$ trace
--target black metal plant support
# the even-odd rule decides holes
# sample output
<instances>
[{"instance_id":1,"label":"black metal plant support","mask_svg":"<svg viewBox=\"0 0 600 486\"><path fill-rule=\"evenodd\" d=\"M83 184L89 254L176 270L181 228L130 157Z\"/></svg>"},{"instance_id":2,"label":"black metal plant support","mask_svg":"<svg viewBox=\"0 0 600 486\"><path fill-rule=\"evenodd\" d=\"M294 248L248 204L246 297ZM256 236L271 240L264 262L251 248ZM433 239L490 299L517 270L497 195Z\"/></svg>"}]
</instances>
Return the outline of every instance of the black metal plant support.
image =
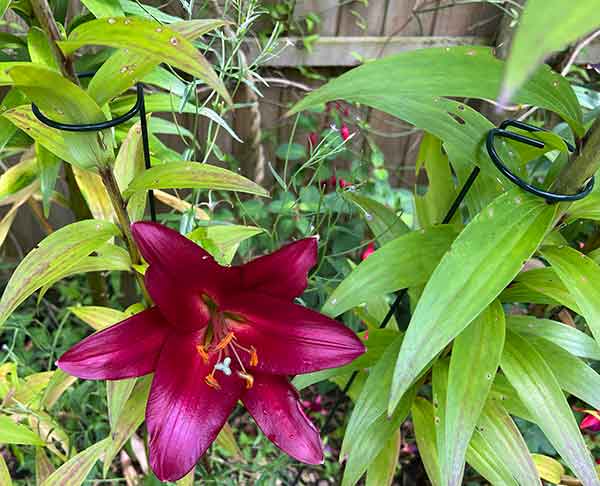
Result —
<instances>
[{"instance_id":1,"label":"black metal plant support","mask_svg":"<svg viewBox=\"0 0 600 486\"><path fill-rule=\"evenodd\" d=\"M124 114L116 118L102 122L96 123L72 124L63 123L49 118L44 115L33 102L31 106L33 113L39 121L52 128L64 131L75 132L83 132L100 131L117 126L129 120L139 114L140 120L143 151L145 166L146 170L151 167L147 121L143 86L140 82L136 84L137 97L136 102L132 108ZM148 200L151 220L156 223L156 211L153 191L149 189L148 196ZM92 72L85 72L78 75L81 78L91 77L96 73Z\"/></svg>"},{"instance_id":2,"label":"black metal plant support","mask_svg":"<svg viewBox=\"0 0 600 486\"><path fill-rule=\"evenodd\" d=\"M507 130L510 126L533 133L546 130L515 120L505 120L499 127L490 130L486 138L486 147L489 155L497 169L512 182L527 192L543 198L549 203L553 203L578 200L588 195L594 187L594 178L592 177L581 191L573 195L557 194L545 191L535 187L520 178L510 171L502 161L494 146L495 137L504 137L538 148L543 148L545 144L540 140L532 138ZM468 177L444 218L441 224L448 224L453 218L479 174L480 168L475 166ZM322 428L323 432L326 432L334 417L336 412L358 375L358 371L354 371L343 389L341 394L330 409ZM396 313L404 296L406 295L407 289L402 289L396 296L389 310L380 324L379 329L385 328L391 319ZM301 481L301 476L306 467L301 467L291 484L295 486ZM565 140L566 145L570 152L574 152L575 147Z\"/></svg>"}]
</instances>

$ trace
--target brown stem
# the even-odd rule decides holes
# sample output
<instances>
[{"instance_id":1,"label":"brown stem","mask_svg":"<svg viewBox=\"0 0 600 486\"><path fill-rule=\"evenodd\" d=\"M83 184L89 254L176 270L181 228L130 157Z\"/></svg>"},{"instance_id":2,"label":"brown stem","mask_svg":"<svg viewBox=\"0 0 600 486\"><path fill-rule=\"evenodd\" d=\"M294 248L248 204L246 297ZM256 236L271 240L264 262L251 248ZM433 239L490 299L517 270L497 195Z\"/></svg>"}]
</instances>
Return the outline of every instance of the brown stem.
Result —
<instances>
[{"instance_id":1,"label":"brown stem","mask_svg":"<svg viewBox=\"0 0 600 486\"><path fill-rule=\"evenodd\" d=\"M62 74L78 85L79 84L71 58L63 54L57 43L61 38L60 32L52 11L47 0L29 0L35 16L41 27L50 38L50 45L55 57L59 62Z\"/></svg>"},{"instance_id":2,"label":"brown stem","mask_svg":"<svg viewBox=\"0 0 600 486\"><path fill-rule=\"evenodd\" d=\"M597 118L584 139L583 147L578 157L564 167L557 178L551 186L551 191L564 194L570 194L578 192L586 182L590 178L600 169L600 118Z\"/></svg>"},{"instance_id":3,"label":"brown stem","mask_svg":"<svg viewBox=\"0 0 600 486\"><path fill-rule=\"evenodd\" d=\"M112 167L103 167L99 169L99 173L109 196L116 216L123 235L133 264L141 264L141 257L131 231L131 222L126 207L126 203L122 196L113 172ZM144 284L143 277L137 272L135 272L136 278L146 300L151 303L151 301Z\"/></svg>"}]
</instances>

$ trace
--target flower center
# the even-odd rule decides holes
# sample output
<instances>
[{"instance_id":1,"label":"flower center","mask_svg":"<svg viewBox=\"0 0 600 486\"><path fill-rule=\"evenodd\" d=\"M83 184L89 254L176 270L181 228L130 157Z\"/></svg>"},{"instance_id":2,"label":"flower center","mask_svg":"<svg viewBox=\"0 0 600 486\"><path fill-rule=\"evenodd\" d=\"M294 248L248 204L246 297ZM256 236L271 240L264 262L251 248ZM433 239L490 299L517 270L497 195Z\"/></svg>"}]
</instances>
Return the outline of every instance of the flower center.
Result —
<instances>
[{"instance_id":1,"label":"flower center","mask_svg":"<svg viewBox=\"0 0 600 486\"><path fill-rule=\"evenodd\" d=\"M249 366L256 366L258 362L258 355L254 346L247 347L240 344L237 339L234 332L230 330L227 324L227 318L235 316L226 316L218 310L216 304L207 297L203 296L203 300L207 303L211 313L211 320L205 333L203 343L197 344L195 348L205 364L209 363L212 355L217 354L216 362L209 374L205 376L205 383L218 391L221 387L215 373L219 372L228 377L234 374L231 368L232 360L235 360L234 364L239 368L234 375L244 380L248 389L253 386L254 378L246 369L241 358L245 354L249 356Z\"/></svg>"}]
</instances>

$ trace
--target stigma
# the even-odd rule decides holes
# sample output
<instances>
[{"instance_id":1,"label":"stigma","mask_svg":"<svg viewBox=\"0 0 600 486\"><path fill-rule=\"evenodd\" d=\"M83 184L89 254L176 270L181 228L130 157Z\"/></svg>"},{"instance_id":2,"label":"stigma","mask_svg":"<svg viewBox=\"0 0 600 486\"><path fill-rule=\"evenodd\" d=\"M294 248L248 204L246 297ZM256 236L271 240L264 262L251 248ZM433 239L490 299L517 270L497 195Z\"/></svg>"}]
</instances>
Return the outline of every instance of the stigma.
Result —
<instances>
[{"instance_id":1,"label":"stigma","mask_svg":"<svg viewBox=\"0 0 600 486\"><path fill-rule=\"evenodd\" d=\"M216 390L221 390L221 385L214 373L221 372L224 378L231 377L232 373L231 364L237 368L235 375L245 381L246 390L252 388L254 381L253 375L248 372L240 355L245 353L248 357L246 359L248 364L253 367L258 365L259 361L257 350L254 346L246 347L238 343L234 332L229 332L216 342L212 340L216 337L211 335L204 343L196 345L196 350L205 365L211 361L211 356L217 355L217 361L209 374L205 376L204 381L210 387ZM236 361L232 363L232 357Z\"/></svg>"}]
</instances>

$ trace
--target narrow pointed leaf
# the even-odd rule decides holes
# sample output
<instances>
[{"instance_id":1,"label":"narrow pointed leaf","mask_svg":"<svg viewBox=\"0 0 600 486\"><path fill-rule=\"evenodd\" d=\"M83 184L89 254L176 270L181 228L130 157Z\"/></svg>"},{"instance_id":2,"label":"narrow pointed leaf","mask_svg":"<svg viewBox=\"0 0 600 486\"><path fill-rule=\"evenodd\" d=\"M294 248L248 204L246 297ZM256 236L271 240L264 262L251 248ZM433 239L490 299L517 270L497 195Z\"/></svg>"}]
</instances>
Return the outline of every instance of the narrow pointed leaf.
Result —
<instances>
[{"instance_id":1,"label":"narrow pointed leaf","mask_svg":"<svg viewBox=\"0 0 600 486\"><path fill-rule=\"evenodd\" d=\"M132 86L136 82L143 78L148 83L147 77L163 62L162 58L149 54L144 54L139 52L131 52L126 49L120 49L113 54L98 70L90 81L88 88L88 93L99 105L103 105ZM225 24L224 20L216 19L200 19L183 22L177 22L169 25L169 29L178 32L188 40L193 40L198 37ZM102 16L109 17L116 17L120 14L113 13Z\"/></svg>"},{"instance_id":2,"label":"narrow pointed leaf","mask_svg":"<svg viewBox=\"0 0 600 486\"><path fill-rule=\"evenodd\" d=\"M600 266L592 259L569 247L546 247L541 254L546 258L576 301L582 315L585 319L596 342L600 343Z\"/></svg>"},{"instance_id":3,"label":"narrow pointed leaf","mask_svg":"<svg viewBox=\"0 0 600 486\"><path fill-rule=\"evenodd\" d=\"M71 123L91 123L105 121L106 117L94 100L81 88L51 69L33 64L18 66L7 71L9 75L17 86L34 102L47 117L59 121ZM98 132L71 133L78 141L79 145L87 145L95 157L95 166L105 166L109 164L114 156L112 149L112 136L109 130Z\"/></svg>"},{"instance_id":4,"label":"narrow pointed leaf","mask_svg":"<svg viewBox=\"0 0 600 486\"><path fill-rule=\"evenodd\" d=\"M388 411L392 412L403 394L412 384L430 361L486 307L492 302L519 271L523 264L534 252L542 240L554 217L554 208L548 205L544 201L514 189L500 196L471 221L454 242L430 278L418 303L408 328L396 364Z\"/></svg>"},{"instance_id":5,"label":"narrow pointed leaf","mask_svg":"<svg viewBox=\"0 0 600 486\"><path fill-rule=\"evenodd\" d=\"M432 486L441 486L440 467L438 457L439 457L436 440L436 432L434 412L434 408L429 401L421 397L417 397L414 402L411 410L416 439L420 456L423 462L428 477L431 482Z\"/></svg>"},{"instance_id":6,"label":"narrow pointed leaf","mask_svg":"<svg viewBox=\"0 0 600 486\"><path fill-rule=\"evenodd\" d=\"M113 210L109 195L99 175L88 170L82 169L74 166L73 171L78 186L94 218L100 220L113 221Z\"/></svg>"},{"instance_id":7,"label":"narrow pointed leaf","mask_svg":"<svg viewBox=\"0 0 600 486\"><path fill-rule=\"evenodd\" d=\"M402 435L398 429L387 443L368 469L366 479L366 486L391 486L394 479L395 474L399 458L400 450L402 443Z\"/></svg>"},{"instance_id":8,"label":"narrow pointed leaf","mask_svg":"<svg viewBox=\"0 0 600 486\"><path fill-rule=\"evenodd\" d=\"M410 228L406 224L396 212L380 203L370 198L352 192L348 192L343 195L355 204L361 211L375 239L382 245L399 237L410 232Z\"/></svg>"},{"instance_id":9,"label":"narrow pointed leaf","mask_svg":"<svg viewBox=\"0 0 600 486\"><path fill-rule=\"evenodd\" d=\"M537 469L542 479L551 483L556 484L560 483L565 473L564 467L556 460L550 457L539 454L531 454L532 458Z\"/></svg>"},{"instance_id":10,"label":"narrow pointed leaf","mask_svg":"<svg viewBox=\"0 0 600 486\"><path fill-rule=\"evenodd\" d=\"M501 364L502 369L517 392L521 400L527 407L538 425L553 446L585 486L596 486L600 484L592 459L578 427L570 407L561 391L559 383L546 362L535 349L532 345L520 336L509 331L507 337Z\"/></svg>"},{"instance_id":11,"label":"narrow pointed leaf","mask_svg":"<svg viewBox=\"0 0 600 486\"><path fill-rule=\"evenodd\" d=\"M43 482L41 486L78 486L82 485L92 468L104 452L107 446L108 439L104 439L81 452L62 465Z\"/></svg>"},{"instance_id":12,"label":"narrow pointed leaf","mask_svg":"<svg viewBox=\"0 0 600 486\"><path fill-rule=\"evenodd\" d=\"M49 217L50 203L57 181L61 166L61 160L37 142L35 148L36 158L40 181L40 190L42 195L42 199L44 214L46 218Z\"/></svg>"},{"instance_id":13,"label":"narrow pointed leaf","mask_svg":"<svg viewBox=\"0 0 600 486\"><path fill-rule=\"evenodd\" d=\"M442 225L424 230L411 232L401 236L387 243L358 265L354 271L336 288L322 308L323 313L335 316L383 294L404 288L413 287L424 284L430 276L458 234L459 228L449 225ZM389 262L394 262L393 266L389 266Z\"/></svg>"},{"instance_id":14,"label":"narrow pointed leaf","mask_svg":"<svg viewBox=\"0 0 600 486\"><path fill-rule=\"evenodd\" d=\"M87 137L82 138L82 134L57 130L49 127L38 120L33 114L29 106L22 106L7 111L2 115L12 123L57 157L75 166L85 169L89 169L95 167L98 161L98 153L96 147L96 139L91 140Z\"/></svg>"},{"instance_id":15,"label":"narrow pointed leaf","mask_svg":"<svg viewBox=\"0 0 600 486\"><path fill-rule=\"evenodd\" d=\"M505 63L494 57L491 49L477 46L462 46L460 47L423 49L384 58L363 65L350 71L310 94L292 108L293 113L333 100L342 99L368 104L373 97L378 97L384 106L383 100L409 98L417 96L427 97L445 96L496 99L499 95ZM582 134L582 117L578 102L566 79L551 71L547 66L542 66L533 76L513 97L514 102L540 106L559 113L572 125L577 133Z\"/></svg>"},{"instance_id":16,"label":"narrow pointed leaf","mask_svg":"<svg viewBox=\"0 0 600 486\"><path fill-rule=\"evenodd\" d=\"M127 317L126 313L112 308L96 306L75 306L68 309L84 322L96 330L101 330L126 318Z\"/></svg>"},{"instance_id":17,"label":"narrow pointed leaf","mask_svg":"<svg viewBox=\"0 0 600 486\"><path fill-rule=\"evenodd\" d=\"M512 98L517 99L513 95L526 81L544 59L554 51L559 51L600 26L600 12L596 0L582 0L578 1L575 9L573 4L567 0L529 0L519 18L519 25L511 45L511 51L505 67L502 101L508 101Z\"/></svg>"},{"instance_id":18,"label":"narrow pointed leaf","mask_svg":"<svg viewBox=\"0 0 600 486\"><path fill-rule=\"evenodd\" d=\"M50 410L66 390L77 381L76 377L67 374L58 368L53 374L52 377L45 390L44 396L42 398L42 405L45 409Z\"/></svg>"},{"instance_id":19,"label":"narrow pointed leaf","mask_svg":"<svg viewBox=\"0 0 600 486\"><path fill-rule=\"evenodd\" d=\"M242 192L264 196L268 196L268 192L257 184L235 173L222 168L207 164L194 162L171 162L155 166L145 171L131 182L125 194L129 196L136 192L151 189L184 188L222 190Z\"/></svg>"},{"instance_id":20,"label":"narrow pointed leaf","mask_svg":"<svg viewBox=\"0 0 600 486\"><path fill-rule=\"evenodd\" d=\"M208 62L196 48L181 34L161 24L137 17L111 17L107 19L100 19L84 23L73 30L66 41L58 41L59 45L65 54L70 54L77 49L86 45L101 45L125 49L145 55L149 55L199 78L204 81L227 101L231 102L228 92L222 82L217 76Z\"/></svg>"},{"instance_id":21,"label":"narrow pointed leaf","mask_svg":"<svg viewBox=\"0 0 600 486\"><path fill-rule=\"evenodd\" d=\"M476 431L472 438L467 451L466 458L468 463L478 472L493 485L512 486L520 486L514 478L512 474L505 464L498 460L496 444L491 444L480 434Z\"/></svg>"},{"instance_id":22,"label":"narrow pointed leaf","mask_svg":"<svg viewBox=\"0 0 600 486\"><path fill-rule=\"evenodd\" d=\"M36 485L40 485L56 470L48 458L43 448L37 446L35 456L35 465ZM1 482L0 480L0 484L4 484Z\"/></svg>"},{"instance_id":23,"label":"narrow pointed leaf","mask_svg":"<svg viewBox=\"0 0 600 486\"><path fill-rule=\"evenodd\" d=\"M498 301L495 301L487 308L455 339L450 362L445 419L445 426L442 431L445 435L445 449L440 451L440 464L443 483L452 486L457 486L461 484L466 451L486 401L499 365L504 343L505 328L503 308Z\"/></svg>"},{"instance_id":24,"label":"narrow pointed leaf","mask_svg":"<svg viewBox=\"0 0 600 486\"><path fill-rule=\"evenodd\" d=\"M562 389L575 396L591 406L595 409L600 409L600 375L595 370L582 360L560 347L542 338L532 336L525 338L531 343L546 362L559 383Z\"/></svg>"},{"instance_id":25,"label":"narrow pointed leaf","mask_svg":"<svg viewBox=\"0 0 600 486\"><path fill-rule=\"evenodd\" d=\"M44 441L39 436L24 425L18 424L11 418L4 415L0 415L0 444L8 445L9 444L34 445L44 445Z\"/></svg>"},{"instance_id":26,"label":"narrow pointed leaf","mask_svg":"<svg viewBox=\"0 0 600 486\"><path fill-rule=\"evenodd\" d=\"M123 16L124 13L118 0L82 0L82 2L89 11L97 18L116 16Z\"/></svg>"},{"instance_id":27,"label":"narrow pointed leaf","mask_svg":"<svg viewBox=\"0 0 600 486\"><path fill-rule=\"evenodd\" d=\"M116 455L130 438L140 425L143 423L147 400L150 390L152 376L147 376L138 380L113 427L111 429L111 435L106 439L107 443L103 470L105 477L109 469L112 461Z\"/></svg>"},{"instance_id":28,"label":"narrow pointed leaf","mask_svg":"<svg viewBox=\"0 0 600 486\"><path fill-rule=\"evenodd\" d=\"M32 251L23 259L12 275L0 300L0 326L4 323L14 309L35 291L50 282L58 275L66 269L74 265L105 243L108 239L119 235L119 229L113 224L108 222L92 220L85 220L68 225L56 231L46 238Z\"/></svg>"},{"instance_id":29,"label":"narrow pointed leaf","mask_svg":"<svg viewBox=\"0 0 600 486\"><path fill-rule=\"evenodd\" d=\"M8 468L5 461L4 456L0 454L0 484L4 486L12 486L12 482Z\"/></svg>"},{"instance_id":30,"label":"narrow pointed leaf","mask_svg":"<svg viewBox=\"0 0 600 486\"><path fill-rule=\"evenodd\" d=\"M540 478L524 439L516 425L506 410L496 400L489 400L484 408L476 431L483 436L487 442L495 446L497 453L497 460L505 465L519 484L531 486L537 485L541 486Z\"/></svg>"},{"instance_id":31,"label":"narrow pointed leaf","mask_svg":"<svg viewBox=\"0 0 600 486\"><path fill-rule=\"evenodd\" d=\"M106 382L107 392L108 416L111 428L115 427L127 401L129 398L133 390L137 380L137 378L130 378L132 379L116 380L117 381L110 380Z\"/></svg>"},{"instance_id":32,"label":"narrow pointed leaf","mask_svg":"<svg viewBox=\"0 0 600 486\"><path fill-rule=\"evenodd\" d=\"M507 289L502 292L500 299L504 302L520 302L546 304L555 306L559 305L563 305L576 312L580 313L576 300L573 295L558 276L553 268L547 267L545 268L537 268L521 272L515 279Z\"/></svg>"},{"instance_id":33,"label":"narrow pointed leaf","mask_svg":"<svg viewBox=\"0 0 600 486\"><path fill-rule=\"evenodd\" d=\"M533 316L527 316L509 315L506 322L508 327L513 331L525 336L536 336L548 340L564 349L573 355L582 358L600 360L600 347L593 338L575 328L563 323L547 319L539 319Z\"/></svg>"},{"instance_id":34,"label":"narrow pointed leaf","mask_svg":"<svg viewBox=\"0 0 600 486\"><path fill-rule=\"evenodd\" d=\"M16 194L27 187L34 182L35 182L39 174L36 159L31 157L29 158L25 158L14 165L0 175L0 202Z\"/></svg>"}]
</instances>

